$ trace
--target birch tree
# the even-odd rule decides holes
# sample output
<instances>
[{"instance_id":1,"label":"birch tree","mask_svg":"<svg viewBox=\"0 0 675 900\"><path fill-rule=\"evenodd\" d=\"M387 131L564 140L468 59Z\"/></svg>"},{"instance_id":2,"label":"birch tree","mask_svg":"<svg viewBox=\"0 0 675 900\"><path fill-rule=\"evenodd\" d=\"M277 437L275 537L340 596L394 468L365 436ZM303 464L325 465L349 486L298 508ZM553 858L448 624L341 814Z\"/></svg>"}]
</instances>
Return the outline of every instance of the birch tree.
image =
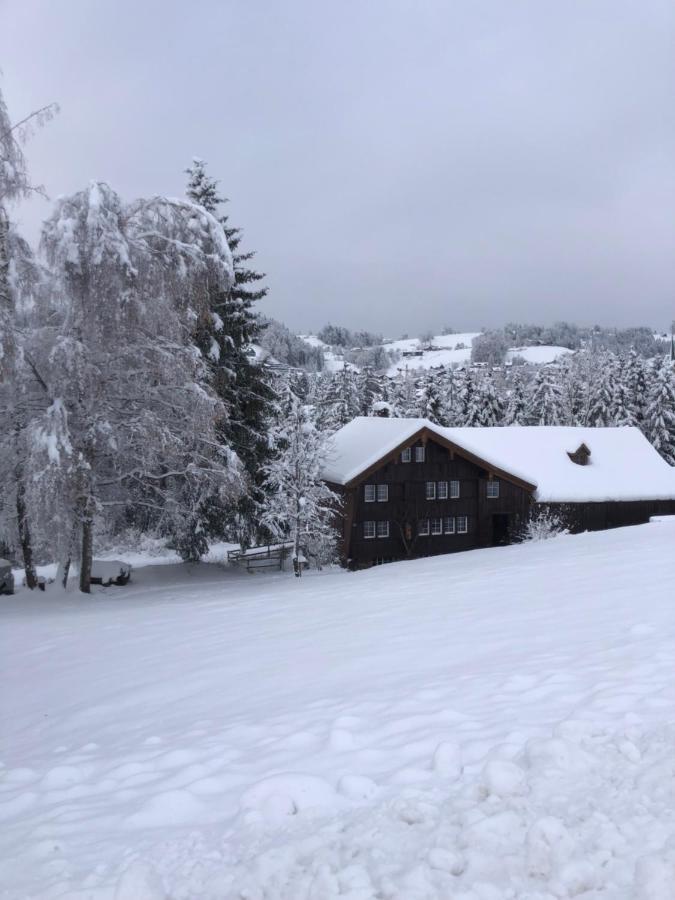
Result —
<instances>
[{"instance_id":1,"label":"birch tree","mask_svg":"<svg viewBox=\"0 0 675 900\"><path fill-rule=\"evenodd\" d=\"M203 359L191 340L192 326L208 302L209 290L214 282L227 290L232 278L232 259L222 227L209 213L192 203L158 197L124 206L110 186L94 182L85 190L59 201L43 230L42 247L52 273L61 318L48 362L49 409L35 427L33 463L36 500L59 514L58 552L66 572L75 549L79 547L81 591L90 591L94 517L118 508L144 506L153 510L164 528L177 535L190 531L190 518L207 495L235 497L242 479L236 455L217 441L216 423L226 412L208 385Z\"/></svg>"}]
</instances>

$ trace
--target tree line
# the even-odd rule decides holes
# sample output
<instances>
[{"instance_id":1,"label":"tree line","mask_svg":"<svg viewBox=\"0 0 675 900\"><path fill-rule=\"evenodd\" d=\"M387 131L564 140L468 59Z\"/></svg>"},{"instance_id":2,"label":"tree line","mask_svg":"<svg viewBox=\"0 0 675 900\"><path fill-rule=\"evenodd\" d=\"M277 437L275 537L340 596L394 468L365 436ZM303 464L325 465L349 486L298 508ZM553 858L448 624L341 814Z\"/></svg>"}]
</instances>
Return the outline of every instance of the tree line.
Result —
<instances>
[{"instance_id":1,"label":"tree line","mask_svg":"<svg viewBox=\"0 0 675 900\"><path fill-rule=\"evenodd\" d=\"M323 431L333 432L357 416L386 415L397 417L422 417L442 426L565 425L598 427L637 426L668 462L675 466L675 370L672 359L660 344L661 355L647 360L634 349L624 352L582 350L561 357L554 363L541 366L491 366L441 367L428 370L408 370L389 376L370 370L354 371L345 366L340 372L314 375L298 372L296 389L314 409L318 427Z\"/></svg>"}]
</instances>

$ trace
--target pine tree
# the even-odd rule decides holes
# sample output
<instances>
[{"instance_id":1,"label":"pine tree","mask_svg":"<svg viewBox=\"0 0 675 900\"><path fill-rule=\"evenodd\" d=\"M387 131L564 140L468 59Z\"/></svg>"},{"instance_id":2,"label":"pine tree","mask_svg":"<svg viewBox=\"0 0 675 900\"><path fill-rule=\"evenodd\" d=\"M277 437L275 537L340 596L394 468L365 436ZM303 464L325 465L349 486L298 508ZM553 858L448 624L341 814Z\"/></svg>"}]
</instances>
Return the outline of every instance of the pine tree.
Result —
<instances>
[{"instance_id":1,"label":"pine tree","mask_svg":"<svg viewBox=\"0 0 675 900\"><path fill-rule=\"evenodd\" d=\"M675 368L668 358L664 358L657 367L649 391L644 425L648 439L666 461L671 465L675 465Z\"/></svg>"},{"instance_id":2,"label":"pine tree","mask_svg":"<svg viewBox=\"0 0 675 900\"><path fill-rule=\"evenodd\" d=\"M482 411L480 403L480 396L478 382L479 377L475 370L470 369L465 371L459 393L460 405L460 417L459 425L469 427L478 427L482 425Z\"/></svg>"},{"instance_id":3,"label":"pine tree","mask_svg":"<svg viewBox=\"0 0 675 900\"><path fill-rule=\"evenodd\" d=\"M631 348L625 361L623 373L623 378L626 388L629 415L635 425L646 433L647 393L648 395L647 374L644 361L638 354L635 349Z\"/></svg>"},{"instance_id":4,"label":"pine tree","mask_svg":"<svg viewBox=\"0 0 675 900\"><path fill-rule=\"evenodd\" d=\"M248 266L256 253L240 251L242 231L231 226L227 215L221 215L219 219L233 255L234 283L228 292L212 290L208 312L196 324L196 342L203 356L208 360L215 389L227 409L227 416L219 424L219 433L224 444L233 447L247 470L249 487L235 508L212 508L208 526L211 531L222 531L224 524L233 530L237 539L246 547L259 536L258 517L259 506L263 499L261 470L270 455L268 433L274 414L275 396L272 379L264 366L256 364L251 355L251 345L260 341L264 326L252 306L269 292L267 287L255 287L266 277ZM227 200L219 194L217 181L208 175L203 160L195 159L187 172L188 176L187 197L215 215Z\"/></svg>"},{"instance_id":5,"label":"pine tree","mask_svg":"<svg viewBox=\"0 0 675 900\"><path fill-rule=\"evenodd\" d=\"M615 378L611 354L603 353L598 358L598 363L595 377L590 385L588 414L586 423L592 427L605 427L612 424L612 408Z\"/></svg>"},{"instance_id":6,"label":"pine tree","mask_svg":"<svg viewBox=\"0 0 675 900\"><path fill-rule=\"evenodd\" d=\"M338 372L334 373L330 379L326 397L319 414L322 429L330 433L335 432L361 414L361 406L355 372L346 363Z\"/></svg>"},{"instance_id":7,"label":"pine tree","mask_svg":"<svg viewBox=\"0 0 675 900\"><path fill-rule=\"evenodd\" d=\"M503 424L504 410L502 402L497 393L492 376L488 373L484 373L477 379L475 398L478 411L478 424L483 427L493 427Z\"/></svg>"},{"instance_id":8,"label":"pine tree","mask_svg":"<svg viewBox=\"0 0 675 900\"><path fill-rule=\"evenodd\" d=\"M609 424L617 427L636 426L637 422L634 416L634 412L626 379L626 357L613 357L611 364L611 401L609 411Z\"/></svg>"},{"instance_id":9,"label":"pine tree","mask_svg":"<svg viewBox=\"0 0 675 900\"><path fill-rule=\"evenodd\" d=\"M265 524L278 540L292 540L295 576L301 577L303 558L312 559L320 566L335 559L337 545L336 516L338 509L338 497L321 478L321 470L330 448L327 437L315 428L312 410L287 390L282 402L284 417L271 431L271 440L276 452L274 458L263 468L264 476L265 500L262 517Z\"/></svg>"},{"instance_id":10,"label":"pine tree","mask_svg":"<svg viewBox=\"0 0 675 900\"><path fill-rule=\"evenodd\" d=\"M535 377L528 395L528 411L527 416L529 424L542 426L549 425L559 425L564 424L566 418L561 390L556 377L556 373L552 367L542 366Z\"/></svg>"},{"instance_id":11,"label":"pine tree","mask_svg":"<svg viewBox=\"0 0 675 900\"><path fill-rule=\"evenodd\" d=\"M526 406L525 387L522 375L519 366L512 370L511 384L504 415L504 425L526 425Z\"/></svg>"},{"instance_id":12,"label":"pine tree","mask_svg":"<svg viewBox=\"0 0 675 900\"><path fill-rule=\"evenodd\" d=\"M417 393L418 408L420 417L427 419L435 424L442 425L446 424L443 412L443 404L441 394L438 387L437 373L433 372L427 372L422 376Z\"/></svg>"}]
</instances>

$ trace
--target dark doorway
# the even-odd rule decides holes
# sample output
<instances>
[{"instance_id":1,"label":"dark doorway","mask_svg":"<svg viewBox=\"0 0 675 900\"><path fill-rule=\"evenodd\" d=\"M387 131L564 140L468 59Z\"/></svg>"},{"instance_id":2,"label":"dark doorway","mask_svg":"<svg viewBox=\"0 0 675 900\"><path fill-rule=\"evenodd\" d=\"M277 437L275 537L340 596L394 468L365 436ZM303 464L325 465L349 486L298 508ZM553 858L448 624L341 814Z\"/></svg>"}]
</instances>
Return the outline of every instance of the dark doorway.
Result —
<instances>
[{"instance_id":1,"label":"dark doorway","mask_svg":"<svg viewBox=\"0 0 675 900\"><path fill-rule=\"evenodd\" d=\"M508 514L500 513L492 515L492 545L504 545L509 543L510 533L510 518Z\"/></svg>"}]
</instances>

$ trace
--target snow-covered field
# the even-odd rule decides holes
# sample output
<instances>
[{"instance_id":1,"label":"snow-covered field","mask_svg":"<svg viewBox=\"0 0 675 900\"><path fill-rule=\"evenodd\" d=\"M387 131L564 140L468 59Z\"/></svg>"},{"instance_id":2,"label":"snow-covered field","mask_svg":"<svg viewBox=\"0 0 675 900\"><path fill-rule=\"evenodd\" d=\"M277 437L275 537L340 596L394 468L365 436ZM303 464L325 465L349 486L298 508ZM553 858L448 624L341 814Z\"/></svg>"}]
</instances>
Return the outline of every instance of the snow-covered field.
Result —
<instances>
[{"instance_id":1,"label":"snow-covered field","mask_svg":"<svg viewBox=\"0 0 675 900\"><path fill-rule=\"evenodd\" d=\"M480 332L469 332L434 336L430 342L434 349L424 349L421 356L402 356L386 370L389 376L395 376L399 371L431 369L441 366L464 366L470 362L472 341ZM507 362L515 356L522 357L528 364L542 364L552 362L564 355L574 352L564 347L544 345L538 346L511 348L507 353ZM299 335L303 340L312 346L323 348L326 368L330 372L340 371L344 365L344 358L338 355L315 335ZM385 349L401 353L420 350L422 345L416 337L385 342ZM356 369L353 365L349 364L349 368Z\"/></svg>"},{"instance_id":2,"label":"snow-covered field","mask_svg":"<svg viewBox=\"0 0 675 900\"><path fill-rule=\"evenodd\" d=\"M531 346L515 348L510 349L507 353L507 360L511 360L515 357L520 357L530 364L543 364L552 362L561 357L574 352L568 348L554 345L543 345L539 346Z\"/></svg>"},{"instance_id":3,"label":"snow-covered field","mask_svg":"<svg viewBox=\"0 0 675 900\"><path fill-rule=\"evenodd\" d=\"M89 898L93 900L325 900L338 897L353 900L556 900L671 900L675 895L675 619L673 600L675 523L663 523L391 565L361 573L325 572L298 579L282 574L247 575L212 565L138 567L128 588L100 590L90 598L54 593L0 598L2 705L2 801L0 807L0 896L7 898Z\"/></svg>"}]
</instances>

